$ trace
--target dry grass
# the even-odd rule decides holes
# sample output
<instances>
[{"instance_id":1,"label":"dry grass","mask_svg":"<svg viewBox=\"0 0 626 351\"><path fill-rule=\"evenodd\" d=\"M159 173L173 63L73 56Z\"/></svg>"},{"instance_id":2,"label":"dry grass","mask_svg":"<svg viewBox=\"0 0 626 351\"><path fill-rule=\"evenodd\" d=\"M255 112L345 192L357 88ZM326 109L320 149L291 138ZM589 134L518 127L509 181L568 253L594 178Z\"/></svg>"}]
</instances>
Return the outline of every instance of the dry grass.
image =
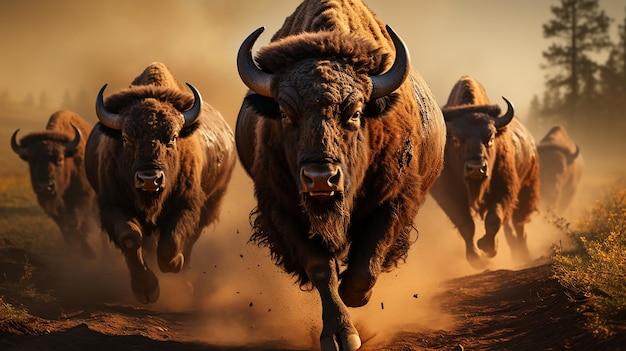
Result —
<instances>
[{"instance_id":1,"label":"dry grass","mask_svg":"<svg viewBox=\"0 0 626 351\"><path fill-rule=\"evenodd\" d=\"M602 336L609 336L619 331L626 321L626 182L622 181L615 185L601 200L597 200L594 207L580 218L574 228L565 227L574 244L571 250L556 249L554 270L555 275L561 284L572 291L575 297L585 299L586 303L587 326L595 334Z\"/></svg>"}]
</instances>

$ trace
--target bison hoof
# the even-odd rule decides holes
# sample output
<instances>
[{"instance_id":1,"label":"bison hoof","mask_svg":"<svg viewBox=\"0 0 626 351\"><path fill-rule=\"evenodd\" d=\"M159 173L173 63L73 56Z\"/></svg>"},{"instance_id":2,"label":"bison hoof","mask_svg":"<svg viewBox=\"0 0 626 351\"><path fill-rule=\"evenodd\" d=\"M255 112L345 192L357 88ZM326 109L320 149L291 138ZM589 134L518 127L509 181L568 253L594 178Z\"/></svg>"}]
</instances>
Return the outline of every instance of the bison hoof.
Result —
<instances>
[{"instance_id":1,"label":"bison hoof","mask_svg":"<svg viewBox=\"0 0 626 351\"><path fill-rule=\"evenodd\" d=\"M487 266L486 262L477 254L475 252L471 253L469 253L465 256L467 260L474 269L481 270L485 269Z\"/></svg>"},{"instance_id":2,"label":"bison hoof","mask_svg":"<svg viewBox=\"0 0 626 351\"><path fill-rule=\"evenodd\" d=\"M490 239L485 236L484 236L478 240L477 243L478 248L485 252L486 256L490 258L492 258L496 256L497 252L497 243L495 238Z\"/></svg>"},{"instance_id":3,"label":"bison hoof","mask_svg":"<svg viewBox=\"0 0 626 351\"><path fill-rule=\"evenodd\" d=\"M346 334L348 333L342 333L336 336L328 337L324 337L320 339L320 347L322 351L354 351L358 350L361 346L361 340L358 334L354 333ZM338 344L342 344L340 348Z\"/></svg>"},{"instance_id":4,"label":"bison hoof","mask_svg":"<svg viewBox=\"0 0 626 351\"><path fill-rule=\"evenodd\" d=\"M185 259L183 253L179 253L169 260L160 258L159 256L158 260L158 264L161 271L165 273L177 273L181 271L184 265Z\"/></svg>"},{"instance_id":5,"label":"bison hoof","mask_svg":"<svg viewBox=\"0 0 626 351\"><path fill-rule=\"evenodd\" d=\"M361 307L367 304L371 297L372 293L371 289L364 292L359 291L353 288L346 286L346 284L342 283L339 288L339 294L342 300L346 306L351 307Z\"/></svg>"},{"instance_id":6,"label":"bison hoof","mask_svg":"<svg viewBox=\"0 0 626 351\"><path fill-rule=\"evenodd\" d=\"M157 301L160 295L160 290L158 280L154 273L147 269L136 275L131 276L131 287L136 299L140 302L146 304L153 303Z\"/></svg>"}]
</instances>

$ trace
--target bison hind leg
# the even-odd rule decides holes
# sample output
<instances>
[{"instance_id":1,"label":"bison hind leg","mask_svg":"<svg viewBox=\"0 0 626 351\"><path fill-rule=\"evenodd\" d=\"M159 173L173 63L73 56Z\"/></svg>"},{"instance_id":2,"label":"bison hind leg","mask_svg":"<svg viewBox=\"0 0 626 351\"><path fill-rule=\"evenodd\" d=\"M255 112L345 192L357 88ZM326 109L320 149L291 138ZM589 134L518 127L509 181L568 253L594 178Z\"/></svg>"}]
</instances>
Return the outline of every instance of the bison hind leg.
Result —
<instances>
[{"instance_id":1,"label":"bison hind leg","mask_svg":"<svg viewBox=\"0 0 626 351\"><path fill-rule=\"evenodd\" d=\"M511 255L514 261L518 263L528 263L530 260L530 255L529 250L527 244L525 230L525 226L523 222L514 222L512 227L508 222L504 227L505 236L508 244L511 250ZM516 235L512 234L514 230Z\"/></svg>"}]
</instances>

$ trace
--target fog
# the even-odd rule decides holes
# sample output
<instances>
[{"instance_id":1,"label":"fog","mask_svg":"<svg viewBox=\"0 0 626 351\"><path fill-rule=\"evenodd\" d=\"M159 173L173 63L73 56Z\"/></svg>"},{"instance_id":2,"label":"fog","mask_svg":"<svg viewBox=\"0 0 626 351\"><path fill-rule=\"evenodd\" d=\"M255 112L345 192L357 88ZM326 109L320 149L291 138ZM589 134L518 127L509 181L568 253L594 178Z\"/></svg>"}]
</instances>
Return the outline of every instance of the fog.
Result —
<instances>
[{"instance_id":1,"label":"fog","mask_svg":"<svg viewBox=\"0 0 626 351\"><path fill-rule=\"evenodd\" d=\"M91 106L100 87L109 82L109 92L125 87L153 61L165 62L180 81L192 83L209 103L219 109L233 129L245 87L237 76L235 57L241 41L259 25L267 28L256 47L263 46L297 5L297 1L202 0L78 1L0 0L0 94L18 105L30 95L36 100L44 93L47 103L37 111L15 115L13 110L0 110L0 121L7 129L0 136L6 142L1 160L15 157L7 151L9 132L29 122L24 132L36 127L43 128L50 114L63 106L64 97L86 96L85 109L77 112L92 123L96 121ZM251 182L238 164L218 223L207 229L194 249L192 275L184 277L161 274L161 299L152 308L165 311L194 311L196 318L193 331L198 339L209 342L242 344L278 340L294 347L305 348L318 341L321 309L316 292L300 291L291 278L274 266L266 249L247 243L250 233L248 214L255 204ZM369 0L367 4L406 41L413 64L429 84L439 104L444 104L453 85L463 75L471 75L482 83L493 103L502 104L501 96L505 96L515 103L518 116L524 121L532 97L543 93L545 72L540 67L542 60L541 52L550 44L543 39L541 25L552 17L548 6L558 1L479 0L415 1ZM476 273L465 260L463 242L446 217L430 198L416 219L419 235L406 263L392 273L381 275L369 306L351 310L364 339L374 344L389 332L409 328L440 328L455 323L436 304L435 297L445 279ZM94 281L73 292L83 297L114 298L133 305L129 277L118 251L113 249L109 259L86 267L85 276L72 276L79 281L95 277ZM559 243L563 236L545 223L544 214L537 214L528 230L532 258L546 257L552 244ZM604 161L591 162L596 170L583 186L573 213L584 209L585 202L623 169L613 164L606 170ZM500 232L500 251L488 269L514 268L506 242ZM619 19L624 16L624 4L606 0L599 2L609 15Z\"/></svg>"},{"instance_id":2,"label":"fog","mask_svg":"<svg viewBox=\"0 0 626 351\"><path fill-rule=\"evenodd\" d=\"M165 62L180 79L193 84L232 121L237 111L237 100L245 90L236 73L234 57L242 39L258 26L266 26L266 31L257 45L263 45L299 2L291 0L254 1L234 0L188 0L179 2L155 0L89 2L74 0L47 1L29 0L14 1L0 0L0 92L8 91L11 100L23 101L29 93L36 98L43 92L47 93L50 108L59 108L66 93L76 96L83 89L91 98L106 81L112 89L124 87L152 61ZM367 2L383 21L393 26L406 42L411 52L413 63L430 85L438 101L444 103L453 84L462 75L467 74L476 78L486 87L492 101L501 104L501 95L506 96L517 105L518 115L523 118L533 95L542 95L545 71L539 69L542 62L541 52L549 45L543 38L541 25L552 16L548 6L558 1L530 1L522 2L510 0L452 1L398 1L372 0ZM604 0L599 2L610 16L620 19L624 17L624 4L617 1Z\"/></svg>"}]
</instances>

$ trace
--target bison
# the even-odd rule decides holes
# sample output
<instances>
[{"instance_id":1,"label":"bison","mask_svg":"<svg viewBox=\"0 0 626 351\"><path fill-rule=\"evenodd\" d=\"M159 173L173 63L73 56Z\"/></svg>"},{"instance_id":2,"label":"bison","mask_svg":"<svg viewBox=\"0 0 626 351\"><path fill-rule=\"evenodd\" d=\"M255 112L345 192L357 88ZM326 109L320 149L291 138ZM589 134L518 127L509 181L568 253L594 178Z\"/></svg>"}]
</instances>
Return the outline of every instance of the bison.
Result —
<instances>
[{"instance_id":1,"label":"bison","mask_svg":"<svg viewBox=\"0 0 626 351\"><path fill-rule=\"evenodd\" d=\"M443 166L445 127L441 113L427 84L411 66L407 49L399 37L376 17L364 3L352 0L332 1L304 0L287 19L268 45L261 48L254 60L250 51L264 28L259 28L243 41L238 54L237 63L241 79L250 89L243 100L236 124L235 139L240 161L253 182L257 206L251 213L252 241L268 248L274 261L294 277L301 286L317 289L322 302L322 329L320 340L321 350L357 350L362 342L346 308L363 306L368 303L379 273L391 270L407 257L414 218Z\"/></svg>"},{"instance_id":2,"label":"bison","mask_svg":"<svg viewBox=\"0 0 626 351\"><path fill-rule=\"evenodd\" d=\"M502 225L514 258L521 262L529 259L524 226L537 209L539 194L539 167L537 151L533 137L514 115L514 108L511 102L503 97L507 105L507 111L502 116L499 106L490 104L483 86L470 76L463 76L454 86L446 104L442 109L447 128L447 138L445 152L445 164L442 174L430 191L433 197L459 231L465 243L467 260L475 267L482 268L486 264L478 254L474 241L475 226L474 215L484 220L485 235L475 243L489 257L494 257L497 252L496 236Z\"/></svg>"},{"instance_id":3,"label":"bison","mask_svg":"<svg viewBox=\"0 0 626 351\"><path fill-rule=\"evenodd\" d=\"M572 202L578 185L582 177L584 166L584 161L578 145L572 140L563 126L557 125L550 130L537 145L540 166L539 170L540 178L540 194L542 206L553 209L557 214L564 214Z\"/></svg>"},{"instance_id":4,"label":"bison","mask_svg":"<svg viewBox=\"0 0 626 351\"><path fill-rule=\"evenodd\" d=\"M67 110L60 110L55 112L50 116L45 130L30 133L21 138L19 143L16 139L19 128L14 132L11 138L11 148L20 158L28 163L31 183L39 204L48 216L52 218L59 228L70 255L79 255L84 258L92 260L97 255L87 240L91 233L99 233L99 225L97 221L97 207L95 199L96 195L88 182L85 170L85 139L92 129L90 124L74 112Z\"/></svg>"},{"instance_id":5,"label":"bison","mask_svg":"<svg viewBox=\"0 0 626 351\"><path fill-rule=\"evenodd\" d=\"M102 227L122 253L130 272L132 290L137 300L143 303L154 303L159 297L158 279L145 262L143 251L155 253L159 269L163 272L179 272L189 265L192 248L204 228L218 219L220 207L236 161L233 133L219 112L201 99L199 92L189 83L191 94L177 80L164 64L156 62L147 67L129 86L104 99L105 84L97 95L96 112L99 120L89 137L86 148L86 168L89 181L96 191Z\"/></svg>"}]
</instances>

